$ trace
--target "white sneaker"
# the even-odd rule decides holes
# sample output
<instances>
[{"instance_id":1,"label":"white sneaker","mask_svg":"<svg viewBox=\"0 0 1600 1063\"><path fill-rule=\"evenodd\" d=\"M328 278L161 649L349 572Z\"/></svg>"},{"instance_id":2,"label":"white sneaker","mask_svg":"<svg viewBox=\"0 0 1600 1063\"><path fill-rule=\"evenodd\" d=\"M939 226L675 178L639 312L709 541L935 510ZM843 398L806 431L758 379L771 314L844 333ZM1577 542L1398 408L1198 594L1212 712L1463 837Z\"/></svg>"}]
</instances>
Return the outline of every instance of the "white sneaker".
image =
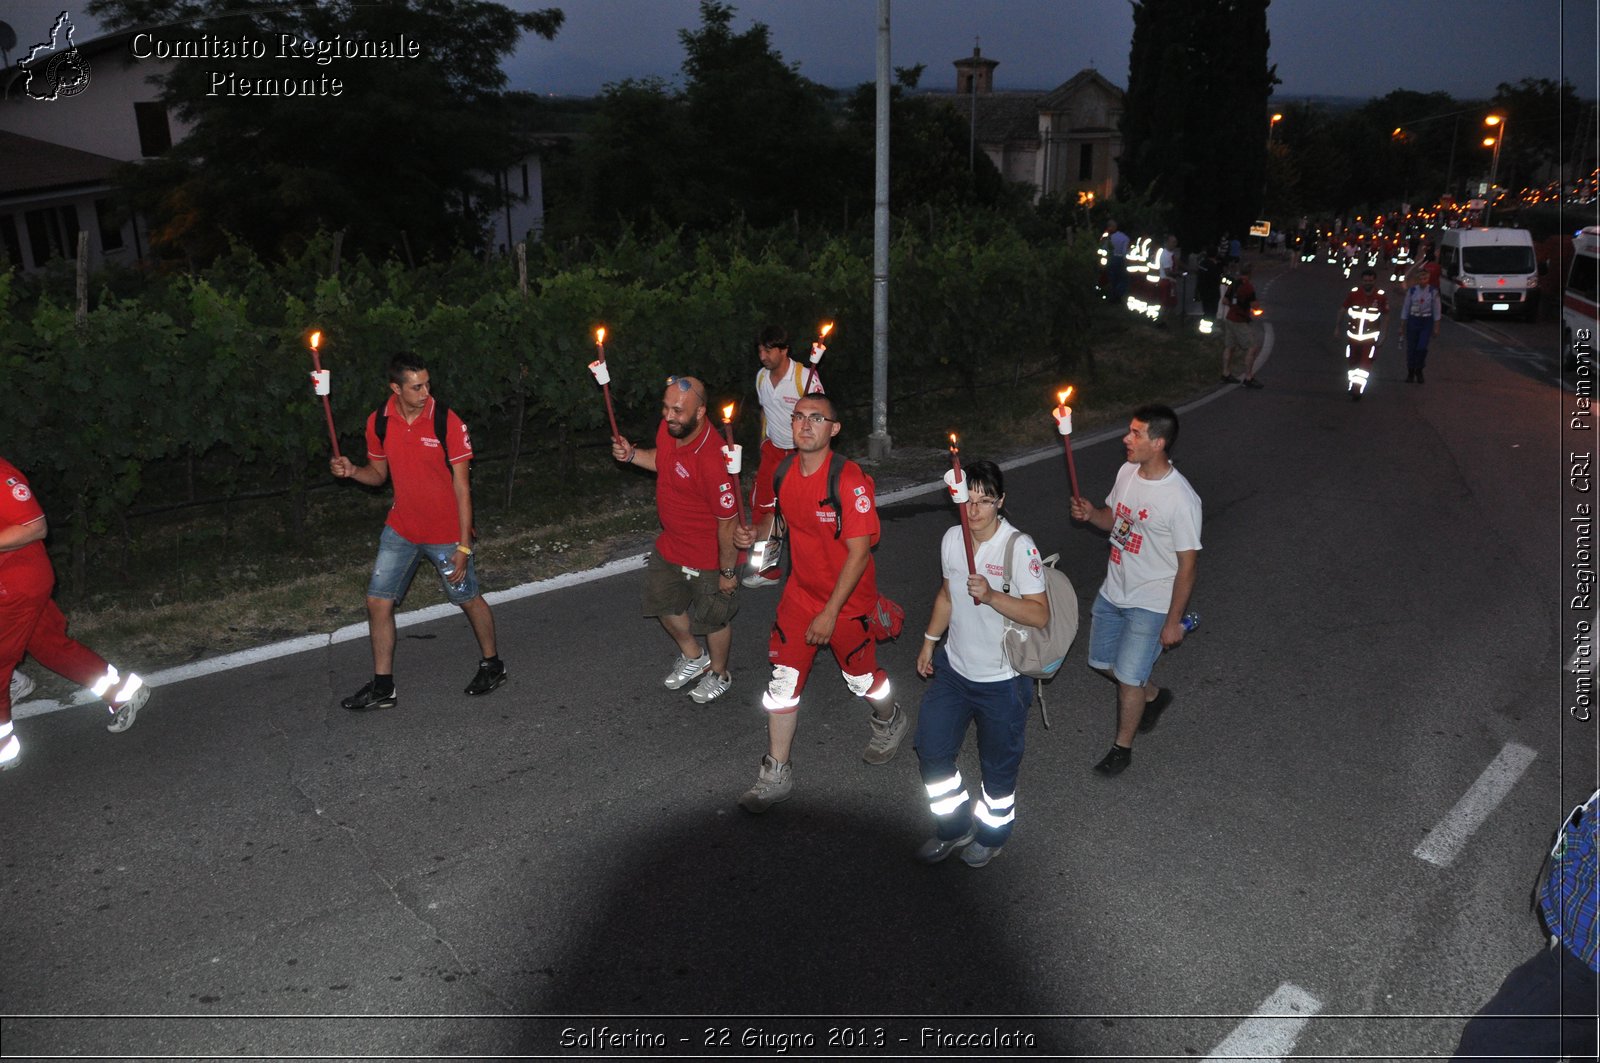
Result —
<instances>
[{"instance_id":1,"label":"white sneaker","mask_svg":"<svg viewBox=\"0 0 1600 1063\"><path fill-rule=\"evenodd\" d=\"M8 770L18 763L20 756L20 742L17 735L13 734L0 745L0 771Z\"/></svg>"},{"instance_id":2,"label":"white sneaker","mask_svg":"<svg viewBox=\"0 0 1600 1063\"><path fill-rule=\"evenodd\" d=\"M113 719L107 725L107 730L114 733L121 733L132 727L139 712L149 700L151 689L147 686L140 686L127 701L110 709Z\"/></svg>"},{"instance_id":3,"label":"white sneaker","mask_svg":"<svg viewBox=\"0 0 1600 1063\"><path fill-rule=\"evenodd\" d=\"M778 586L781 581L781 577L775 576L769 578L761 573L751 573L741 578L741 585L746 588L759 589Z\"/></svg>"},{"instance_id":4,"label":"white sneaker","mask_svg":"<svg viewBox=\"0 0 1600 1063\"><path fill-rule=\"evenodd\" d=\"M703 676L698 684L690 693L691 699L700 704L706 704L722 696L732 686L731 673L724 675L708 670Z\"/></svg>"},{"instance_id":5,"label":"white sneaker","mask_svg":"<svg viewBox=\"0 0 1600 1063\"><path fill-rule=\"evenodd\" d=\"M748 812L763 813L772 805L788 798L791 794L793 782L791 764L778 765L769 755L763 755L757 781L739 800L739 805Z\"/></svg>"},{"instance_id":6,"label":"white sneaker","mask_svg":"<svg viewBox=\"0 0 1600 1063\"><path fill-rule=\"evenodd\" d=\"M34 691L36 684L28 675L18 670L14 670L9 685L10 702L15 705Z\"/></svg>"},{"instance_id":7,"label":"white sneaker","mask_svg":"<svg viewBox=\"0 0 1600 1063\"><path fill-rule=\"evenodd\" d=\"M703 651L699 657L692 659L679 655L673 668L663 679L663 684L667 689L676 690L680 689L709 670L711 666L709 653Z\"/></svg>"}]
</instances>

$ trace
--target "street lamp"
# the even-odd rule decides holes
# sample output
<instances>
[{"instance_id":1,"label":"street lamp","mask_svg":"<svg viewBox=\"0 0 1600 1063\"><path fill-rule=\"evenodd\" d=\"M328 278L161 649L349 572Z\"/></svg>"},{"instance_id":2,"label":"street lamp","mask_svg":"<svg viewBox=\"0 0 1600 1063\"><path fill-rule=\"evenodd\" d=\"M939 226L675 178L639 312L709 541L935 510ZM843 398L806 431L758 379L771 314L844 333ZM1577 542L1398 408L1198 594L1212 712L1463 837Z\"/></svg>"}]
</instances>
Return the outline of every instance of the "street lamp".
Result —
<instances>
[{"instance_id":1,"label":"street lamp","mask_svg":"<svg viewBox=\"0 0 1600 1063\"><path fill-rule=\"evenodd\" d=\"M1268 144L1271 144L1275 130L1276 124L1282 120L1284 116L1282 113L1275 113L1271 115L1269 122L1269 133Z\"/></svg>"},{"instance_id":2,"label":"street lamp","mask_svg":"<svg viewBox=\"0 0 1600 1063\"><path fill-rule=\"evenodd\" d=\"M1484 125L1496 131L1494 136L1484 138L1483 143L1485 147L1493 146L1488 199L1485 211L1485 225L1487 225L1495 200L1495 189L1497 185L1498 163L1507 125L1506 117L1499 114L1490 114L1484 118Z\"/></svg>"}]
</instances>

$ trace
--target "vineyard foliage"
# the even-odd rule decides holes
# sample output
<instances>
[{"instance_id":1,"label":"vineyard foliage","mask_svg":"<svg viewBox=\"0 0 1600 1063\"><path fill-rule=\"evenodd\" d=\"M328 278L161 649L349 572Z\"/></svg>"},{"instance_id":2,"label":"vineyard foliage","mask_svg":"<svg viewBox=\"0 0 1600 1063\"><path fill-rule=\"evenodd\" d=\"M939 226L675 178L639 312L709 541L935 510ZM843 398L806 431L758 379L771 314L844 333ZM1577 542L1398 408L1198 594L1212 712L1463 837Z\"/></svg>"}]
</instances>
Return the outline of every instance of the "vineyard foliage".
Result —
<instances>
[{"instance_id":1,"label":"vineyard foliage","mask_svg":"<svg viewBox=\"0 0 1600 1063\"><path fill-rule=\"evenodd\" d=\"M332 239L314 240L297 259L272 266L237 248L198 273L147 278L100 278L81 325L70 287L0 274L0 365L11 401L1 452L26 470L74 540L121 527L129 510L272 489L297 493L327 477L328 440L322 410L310 387L309 331L324 332L323 363L332 373L332 408L344 451L362 461L364 416L388 396L383 367L395 350L415 350L430 363L436 392L467 419L480 455L556 453L578 441L602 446L608 434L603 403L586 365L595 357L593 329L605 324L613 398L624 434L642 441L654 432L664 377L683 372L706 379L713 402L738 401L741 434L755 443L753 336L768 322L789 328L799 355L821 321L836 321L822 368L830 389L846 408L867 409L872 385L872 247L859 237L803 241L791 235L732 230L692 241L675 232L631 233L600 249L531 245L525 294L512 258L482 262L465 255L411 269L393 262L336 261ZM889 332L891 417L896 398L1010 376L1020 361L1070 363L1085 331L1093 285L1091 245L1024 234L1003 218L966 218L936 229L905 227L893 239Z\"/></svg>"}]
</instances>

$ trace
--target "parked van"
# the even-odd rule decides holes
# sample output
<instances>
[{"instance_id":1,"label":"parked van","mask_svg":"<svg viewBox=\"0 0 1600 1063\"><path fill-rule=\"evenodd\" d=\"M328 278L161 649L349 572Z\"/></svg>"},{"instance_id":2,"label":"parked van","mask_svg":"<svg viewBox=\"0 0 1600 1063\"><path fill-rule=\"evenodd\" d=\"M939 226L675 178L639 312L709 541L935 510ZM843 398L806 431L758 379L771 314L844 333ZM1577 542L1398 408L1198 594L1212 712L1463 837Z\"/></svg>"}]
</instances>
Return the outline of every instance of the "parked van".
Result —
<instances>
[{"instance_id":1,"label":"parked van","mask_svg":"<svg viewBox=\"0 0 1600 1063\"><path fill-rule=\"evenodd\" d=\"M1573 239L1573 252L1563 296L1563 363L1566 368L1573 368L1581 361L1593 364L1597 329L1600 325L1600 227L1590 226L1580 231Z\"/></svg>"},{"instance_id":2,"label":"parked van","mask_svg":"<svg viewBox=\"0 0 1600 1063\"><path fill-rule=\"evenodd\" d=\"M1465 228L1445 230L1439 241L1440 293L1443 304L1458 321L1477 315L1516 316L1530 321L1536 315L1538 304L1538 275L1533 241L1530 233L1525 229Z\"/></svg>"}]
</instances>

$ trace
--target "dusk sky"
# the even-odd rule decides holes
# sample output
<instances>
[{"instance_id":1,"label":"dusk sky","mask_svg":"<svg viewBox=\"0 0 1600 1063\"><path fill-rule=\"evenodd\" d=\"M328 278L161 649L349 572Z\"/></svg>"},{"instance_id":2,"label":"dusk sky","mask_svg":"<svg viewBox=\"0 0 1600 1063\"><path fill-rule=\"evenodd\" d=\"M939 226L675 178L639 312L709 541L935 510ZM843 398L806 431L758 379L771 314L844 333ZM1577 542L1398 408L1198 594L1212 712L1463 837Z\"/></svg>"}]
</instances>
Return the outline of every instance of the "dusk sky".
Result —
<instances>
[{"instance_id":1,"label":"dusk sky","mask_svg":"<svg viewBox=\"0 0 1600 1063\"><path fill-rule=\"evenodd\" d=\"M1461 98L1488 98L1497 84L1534 76L1571 80L1581 98L1596 98L1597 15L1593 0L1274 0L1267 14L1281 94L1374 97L1398 88L1446 92ZM969 54L979 38L984 56L997 60L996 89L1049 89L1090 65L1125 88L1132 17L1127 0L893 0L891 28L893 65L927 64L922 87L953 88L953 59ZM513 87L544 93L595 95L605 83L632 77L678 78L683 55L677 31L698 25L697 0L516 0L514 8L560 7L567 22L553 43L529 37L506 65ZM734 0L736 31L758 20L771 27L774 47L808 79L846 88L874 79L876 0ZM79 23L79 42L98 33L91 19L63 0L0 0L0 17L12 25L25 47L65 6Z\"/></svg>"}]
</instances>

